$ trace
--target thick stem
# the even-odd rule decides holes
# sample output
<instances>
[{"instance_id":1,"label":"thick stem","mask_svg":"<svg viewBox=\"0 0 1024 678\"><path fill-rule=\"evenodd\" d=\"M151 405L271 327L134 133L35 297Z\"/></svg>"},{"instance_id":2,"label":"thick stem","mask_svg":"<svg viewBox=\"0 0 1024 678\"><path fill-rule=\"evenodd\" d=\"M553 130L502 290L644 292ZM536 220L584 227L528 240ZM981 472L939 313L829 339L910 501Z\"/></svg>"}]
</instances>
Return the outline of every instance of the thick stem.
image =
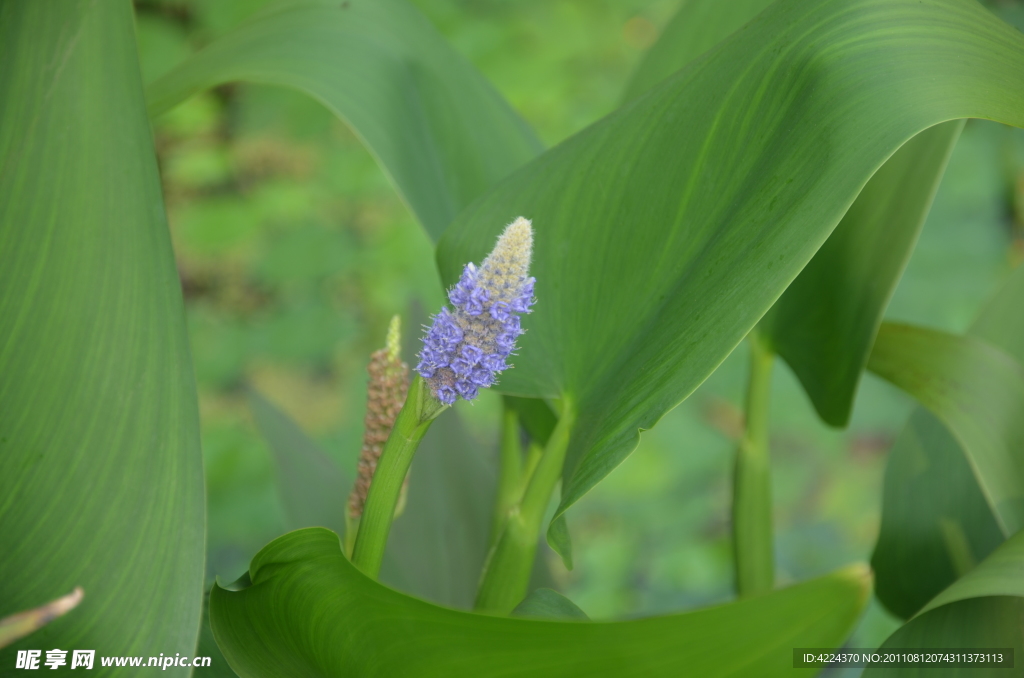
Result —
<instances>
[{"instance_id":1,"label":"thick stem","mask_svg":"<svg viewBox=\"0 0 1024 678\"><path fill-rule=\"evenodd\" d=\"M774 581L774 558L773 551L771 483L768 433L771 375L774 356L755 331L749 335L751 347L750 373L746 399L746 420L744 433L737 450L734 470L732 520L737 593L741 598L771 591Z\"/></svg>"},{"instance_id":2,"label":"thick stem","mask_svg":"<svg viewBox=\"0 0 1024 678\"><path fill-rule=\"evenodd\" d=\"M507 406L504 411L499 459L499 476L488 549L494 548L504 527L507 516L520 499L523 468L523 460L518 413L513 409Z\"/></svg>"},{"instance_id":3,"label":"thick stem","mask_svg":"<svg viewBox=\"0 0 1024 678\"><path fill-rule=\"evenodd\" d=\"M513 506L508 514L504 528L485 565L475 607L479 610L503 614L509 613L526 595L544 514L555 487L560 478L571 431L575 418L574 410L566 398L563 403L561 416L530 479L517 506Z\"/></svg>"},{"instance_id":4,"label":"thick stem","mask_svg":"<svg viewBox=\"0 0 1024 678\"><path fill-rule=\"evenodd\" d=\"M406 401L396 419L388 440L385 444L376 467L359 523L358 532L352 554L352 562L368 576L376 578L380 569L386 544L403 484L418 445L435 417L445 408L430 394L429 387L421 377L417 376L412 380Z\"/></svg>"}]
</instances>

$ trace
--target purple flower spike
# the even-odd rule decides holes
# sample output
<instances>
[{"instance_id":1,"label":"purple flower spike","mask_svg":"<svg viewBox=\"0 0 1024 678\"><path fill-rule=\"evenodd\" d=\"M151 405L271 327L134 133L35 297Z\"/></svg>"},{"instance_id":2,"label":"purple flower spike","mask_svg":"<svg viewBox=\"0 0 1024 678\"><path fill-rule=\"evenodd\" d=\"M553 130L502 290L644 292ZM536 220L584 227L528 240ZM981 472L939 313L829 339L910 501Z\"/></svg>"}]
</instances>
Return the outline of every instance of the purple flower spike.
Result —
<instances>
[{"instance_id":1,"label":"purple flower spike","mask_svg":"<svg viewBox=\"0 0 1024 678\"><path fill-rule=\"evenodd\" d=\"M466 265L458 282L447 295L455 310L443 308L435 317L424 338L417 371L430 385L433 395L446 405L452 405L458 397L472 401L478 394L478 389L493 386L499 373L511 366L505 360L516 350L516 340L522 333L519 314L529 313L534 300L534 278L528 276L533 238L531 222L520 216L504 230L492 251L478 268L472 262Z\"/></svg>"}]
</instances>

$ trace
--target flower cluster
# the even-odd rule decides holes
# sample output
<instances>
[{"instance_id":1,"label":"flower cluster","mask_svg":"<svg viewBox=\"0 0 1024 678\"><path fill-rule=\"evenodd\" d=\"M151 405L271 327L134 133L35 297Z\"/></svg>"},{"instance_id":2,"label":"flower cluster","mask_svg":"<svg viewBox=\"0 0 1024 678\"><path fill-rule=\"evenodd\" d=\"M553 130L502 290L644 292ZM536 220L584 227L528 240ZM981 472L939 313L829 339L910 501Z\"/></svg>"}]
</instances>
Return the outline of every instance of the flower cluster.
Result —
<instances>
[{"instance_id":1,"label":"flower cluster","mask_svg":"<svg viewBox=\"0 0 1024 678\"><path fill-rule=\"evenodd\" d=\"M399 317L395 315L389 326L386 348L373 352L367 369L369 376L363 443L357 466L357 479L349 498L348 511L351 517L361 516L376 467L399 412L405 401L409 386L409 367L399 358L400 342Z\"/></svg>"},{"instance_id":2,"label":"flower cluster","mask_svg":"<svg viewBox=\"0 0 1024 678\"><path fill-rule=\"evenodd\" d=\"M458 396L470 401L477 396L478 390L492 385L499 373L510 366L506 361L516 348L516 340L521 335L520 314L529 313L532 305L535 279L527 276L531 259L533 238L531 222L520 216L504 230L492 251L478 268L471 263L466 265L459 281L449 292L448 296L455 309L451 312L446 306L436 315L424 339L424 344L416 370L429 383L433 395L446 405L454 404Z\"/></svg>"}]
</instances>

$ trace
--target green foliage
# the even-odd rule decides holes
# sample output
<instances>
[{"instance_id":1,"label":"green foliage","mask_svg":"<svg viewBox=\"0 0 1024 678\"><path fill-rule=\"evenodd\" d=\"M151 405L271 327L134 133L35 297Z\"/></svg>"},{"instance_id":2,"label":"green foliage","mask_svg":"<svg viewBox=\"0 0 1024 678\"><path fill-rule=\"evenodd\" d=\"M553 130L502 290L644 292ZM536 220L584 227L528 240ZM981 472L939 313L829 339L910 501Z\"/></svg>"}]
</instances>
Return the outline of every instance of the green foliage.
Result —
<instances>
[{"instance_id":1,"label":"green foliage","mask_svg":"<svg viewBox=\"0 0 1024 678\"><path fill-rule=\"evenodd\" d=\"M222 649L241 676L436 676L632 676L674 676L689 672L707 676L741 676L755 669L762 676L790 675L793 646L838 646L859 614L867 596L868 581L864 569L855 568L746 601L695 612L613 623L562 622L477 615L438 607L394 592L361 575L342 554L337 536L324 529L307 529L285 535L265 547L253 560L249 574L252 585L232 591L216 587L211 596L212 629ZM745 639L738 648L734 638Z\"/></svg>"},{"instance_id":2,"label":"green foliage","mask_svg":"<svg viewBox=\"0 0 1024 678\"><path fill-rule=\"evenodd\" d=\"M15 650L27 648L92 648L109 655L191 654L198 636L204 560L204 500L197 403L182 307L136 55L131 8L126 2L4 3L0 6L0 272L0 537L0 615L37 606L81 585L85 597L76 609L0 653L4 673L15 665Z\"/></svg>"},{"instance_id":3,"label":"green foliage","mask_svg":"<svg viewBox=\"0 0 1024 678\"><path fill-rule=\"evenodd\" d=\"M800 2L776 4L708 55L639 100L534 160L464 211L441 239L437 258L445 281L453 282L463 262L480 259L503 224L519 213L533 218L536 230L537 304L516 367L501 383L503 391L526 396L572 395L580 412L567 459L560 514L617 465L636 446L638 435L698 386L756 323L824 241L877 168L910 137L946 119L976 115L1022 125L1015 74L1024 62L1024 38L972 2Z\"/></svg>"},{"instance_id":4,"label":"green foliage","mask_svg":"<svg viewBox=\"0 0 1024 678\"><path fill-rule=\"evenodd\" d=\"M346 121L372 152L428 233L436 239L459 211L491 185L540 151L540 142L493 88L448 46L431 25L411 6L399 0L375 2L307 0L274 5L237 27L151 85L147 94L151 115L158 115L199 91L222 83L240 80L293 87L313 96Z\"/></svg>"},{"instance_id":5,"label":"green foliage","mask_svg":"<svg viewBox=\"0 0 1024 678\"><path fill-rule=\"evenodd\" d=\"M963 128L963 120L942 123L920 133L897 150L868 181L835 230L759 325L772 347L794 369L822 419L833 426L845 426L849 421L854 395L885 310L914 247L953 148Z\"/></svg>"},{"instance_id":6,"label":"green foliage","mask_svg":"<svg viewBox=\"0 0 1024 678\"><path fill-rule=\"evenodd\" d=\"M961 445L997 522L1005 535L1014 534L1024 526L1024 463L1017 452L1024 444L1024 422L1019 415L1024 409L1024 368L1004 352L979 339L953 335L911 326L886 323L880 330L868 365L871 370L912 394L926 407L941 419Z\"/></svg>"},{"instance_id":7,"label":"green foliage","mask_svg":"<svg viewBox=\"0 0 1024 678\"><path fill-rule=\"evenodd\" d=\"M966 574L1001 543L1005 537L980 486L977 471L981 466L971 462L962 445L935 415L919 409L912 416L906 428L891 450L886 475L881 529L872 562L877 575L876 590L879 597L890 609L904 617L910 617L928 601L958 578ZM993 299L988 302L968 333L1006 352L1020 364L1024 359L1024 323L1017 312L1024 290L1024 268L1018 267ZM1007 449L1003 451L1013 464L1018 456L1014 441L1006 441Z\"/></svg>"}]
</instances>

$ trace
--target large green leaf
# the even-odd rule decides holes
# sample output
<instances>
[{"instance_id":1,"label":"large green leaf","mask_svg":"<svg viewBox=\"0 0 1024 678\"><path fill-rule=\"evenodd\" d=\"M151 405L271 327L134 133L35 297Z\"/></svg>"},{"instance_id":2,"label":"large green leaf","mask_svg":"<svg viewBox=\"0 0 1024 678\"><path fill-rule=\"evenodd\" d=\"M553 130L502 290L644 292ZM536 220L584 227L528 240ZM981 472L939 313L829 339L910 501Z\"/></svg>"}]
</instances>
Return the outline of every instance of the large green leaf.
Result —
<instances>
[{"instance_id":1,"label":"large green leaf","mask_svg":"<svg viewBox=\"0 0 1024 678\"><path fill-rule=\"evenodd\" d=\"M27 648L95 649L100 655L194 654L199 626L204 556L204 495L197 406L178 278L172 254L137 60L131 4L126 0L98 2L7 2L0 4L0 545L0 616L37 605L81 586L85 595L79 607L0 653L4 673L15 665L14 652Z\"/></svg>"},{"instance_id":2,"label":"large green leaf","mask_svg":"<svg viewBox=\"0 0 1024 678\"><path fill-rule=\"evenodd\" d=\"M866 599L868 579L863 568L855 568L753 599L694 612L621 622L547 621L473 614L437 607L388 589L360 574L342 554L337 537L329 531L314 528L286 534L263 549L253 560L249 572L250 586L231 591L217 587L210 596L213 631L230 664L241 676L298 676L393 677L461 676L602 677L699 675L703 676L790 675L793 646L835 647L846 637Z\"/></svg>"},{"instance_id":3,"label":"large green leaf","mask_svg":"<svg viewBox=\"0 0 1024 678\"><path fill-rule=\"evenodd\" d=\"M150 114L157 115L204 89L235 80L287 86L311 95L348 123L378 161L412 211L434 240L464 206L509 172L539 153L542 147L536 136L474 68L458 55L419 12L404 0L302 0L276 3L203 49L147 88Z\"/></svg>"},{"instance_id":4,"label":"large green leaf","mask_svg":"<svg viewBox=\"0 0 1024 678\"><path fill-rule=\"evenodd\" d=\"M885 477L881 526L872 562L876 575L876 595L892 611L904 617L911 616L933 597L995 549L1005 539L960 445L937 417L919 407L891 449ZM985 339L1024 364L1024 315L1019 312L1024 295L1024 267L1018 267L993 299L988 302L969 332L973 336Z\"/></svg>"},{"instance_id":5,"label":"large green leaf","mask_svg":"<svg viewBox=\"0 0 1024 678\"><path fill-rule=\"evenodd\" d=\"M767 343L792 367L822 419L833 426L845 426L852 410L855 393L884 312L913 249L964 121L958 119L929 128L905 144L875 173L827 241L773 307L760 326Z\"/></svg>"},{"instance_id":6,"label":"large green leaf","mask_svg":"<svg viewBox=\"0 0 1024 678\"><path fill-rule=\"evenodd\" d=\"M849 419L856 388L885 309L913 249L950 154L963 127L963 121L950 121L925 131L905 144L873 175L833 233L760 324L761 335L791 366L823 419L834 426L844 426ZM627 99L633 99L716 44L771 4L765 0L696 0L685 2L642 62L627 89Z\"/></svg>"},{"instance_id":7,"label":"large green leaf","mask_svg":"<svg viewBox=\"0 0 1024 678\"><path fill-rule=\"evenodd\" d=\"M1024 37L970 0L793 0L773 4L742 30L644 96L529 163L465 210L446 232L437 253L444 280L454 282L465 261L480 261L505 223L520 214L534 219L537 311L526 319L520 355L499 386L504 392L529 397L570 396L580 411L566 462L561 513L635 449L639 435L696 388L752 328L820 247L875 171L910 138L937 123L964 117L985 117L1024 126Z\"/></svg>"},{"instance_id":8,"label":"large green leaf","mask_svg":"<svg viewBox=\"0 0 1024 678\"><path fill-rule=\"evenodd\" d=\"M1024 527L1024 455L1020 454L1024 444L1024 368L1005 352L975 337L954 335L918 327L887 323L880 330L868 364L869 369L911 394L942 421L961 445L982 491L1004 535L1012 535Z\"/></svg>"}]
</instances>

